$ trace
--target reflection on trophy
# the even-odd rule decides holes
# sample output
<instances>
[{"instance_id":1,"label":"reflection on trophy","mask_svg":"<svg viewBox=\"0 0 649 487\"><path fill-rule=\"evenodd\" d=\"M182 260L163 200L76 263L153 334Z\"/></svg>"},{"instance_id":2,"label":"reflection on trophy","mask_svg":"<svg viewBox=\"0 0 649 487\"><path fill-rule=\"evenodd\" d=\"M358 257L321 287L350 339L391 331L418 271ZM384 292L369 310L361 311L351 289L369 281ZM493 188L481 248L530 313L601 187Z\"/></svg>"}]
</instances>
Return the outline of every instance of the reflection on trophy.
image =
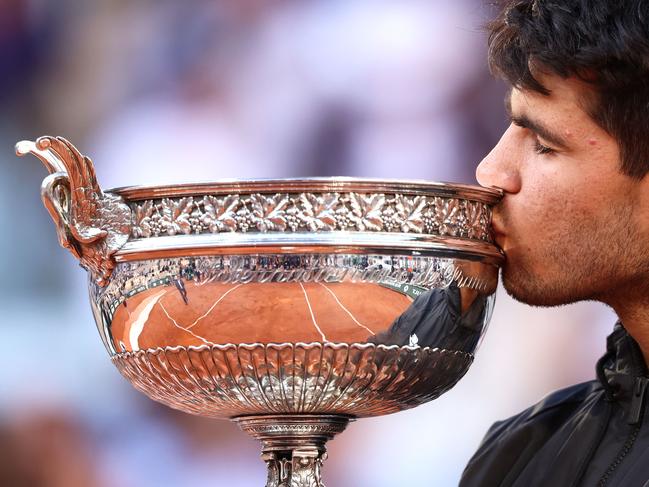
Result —
<instances>
[{"instance_id":1,"label":"reflection on trophy","mask_svg":"<svg viewBox=\"0 0 649 487\"><path fill-rule=\"evenodd\" d=\"M357 418L393 413L431 401L449 389L467 372L490 318L502 255L492 243L490 232L491 206L501 197L499 192L476 187L409 181L384 181L340 178L236 181L157 187L131 187L101 191L91 161L63 138L42 136L36 142L22 141L15 146L19 155L30 153L40 158L50 172L42 184L42 199L55 222L60 244L70 250L89 274L90 301L101 338L115 366L139 390L155 400L185 412L233 421L262 442L262 458L268 465L267 487L322 487L321 470L326 454L325 443Z\"/></svg>"}]
</instances>

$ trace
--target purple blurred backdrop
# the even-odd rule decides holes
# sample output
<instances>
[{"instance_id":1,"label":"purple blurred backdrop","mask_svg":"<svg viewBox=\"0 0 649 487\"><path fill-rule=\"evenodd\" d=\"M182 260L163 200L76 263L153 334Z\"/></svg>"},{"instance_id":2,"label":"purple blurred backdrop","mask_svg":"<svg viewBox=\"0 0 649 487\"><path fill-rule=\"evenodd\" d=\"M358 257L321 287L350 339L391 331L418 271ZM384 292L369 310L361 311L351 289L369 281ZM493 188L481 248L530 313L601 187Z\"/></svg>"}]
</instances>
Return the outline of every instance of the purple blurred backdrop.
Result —
<instances>
[{"instance_id":1,"label":"purple blurred backdrop","mask_svg":"<svg viewBox=\"0 0 649 487\"><path fill-rule=\"evenodd\" d=\"M494 12L481 0L282 0L156 1L2 0L0 7L0 311L0 485L15 487L61 487L260 486L266 479L257 444L227 422L211 421L165 409L136 392L113 368L97 336L86 297L85 273L57 242L53 225L39 199L39 186L46 172L36 159L15 159L12 147L17 140L47 134L64 136L93 158L102 187L243 177L356 176L427 179L474 183L475 166L497 140L506 123L503 107L504 84L491 79L486 66L486 39L481 27ZM593 303L542 311L515 303L500 289L494 318L472 370L453 390L431 404L392 416L358 421L330 444L324 479L329 486L455 486L464 466L491 422L511 415L553 389L594 376L593 365L615 320L609 311Z\"/></svg>"}]
</instances>

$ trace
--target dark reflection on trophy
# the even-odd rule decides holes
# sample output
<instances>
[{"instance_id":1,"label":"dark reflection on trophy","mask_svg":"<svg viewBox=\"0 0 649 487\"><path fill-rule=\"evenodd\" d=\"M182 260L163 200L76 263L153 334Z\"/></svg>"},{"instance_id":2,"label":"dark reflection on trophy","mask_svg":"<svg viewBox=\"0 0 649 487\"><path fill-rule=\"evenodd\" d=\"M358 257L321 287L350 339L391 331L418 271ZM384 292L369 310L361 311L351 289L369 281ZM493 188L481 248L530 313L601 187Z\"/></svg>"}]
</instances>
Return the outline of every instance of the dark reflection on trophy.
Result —
<instances>
[{"instance_id":1,"label":"dark reflection on trophy","mask_svg":"<svg viewBox=\"0 0 649 487\"><path fill-rule=\"evenodd\" d=\"M502 254L493 244L490 231L491 206L500 199L500 192L469 186L410 181L386 181L340 178L235 181L154 187L132 187L101 191L91 161L62 137L41 137L35 142L18 142L17 153L36 155L50 171L41 188L42 199L54 221L60 243L74 255L89 274L90 303L101 338L114 364L126 379L152 399L188 413L235 421L243 430L262 441L262 458L268 465L267 487L321 487L325 444L355 419L393 413L431 401L452 387L467 371L490 317Z\"/></svg>"},{"instance_id":2,"label":"dark reflection on trophy","mask_svg":"<svg viewBox=\"0 0 649 487\"><path fill-rule=\"evenodd\" d=\"M459 287L457 282L452 282L446 287L427 290L422 288L418 289L417 296L405 312L398 316L387 330L371 337L369 341L376 344L395 345L414 345L474 353L482 336L484 327L487 325L490 308L489 295L469 287ZM464 269L471 267L471 263L463 263L457 268Z\"/></svg>"}]
</instances>

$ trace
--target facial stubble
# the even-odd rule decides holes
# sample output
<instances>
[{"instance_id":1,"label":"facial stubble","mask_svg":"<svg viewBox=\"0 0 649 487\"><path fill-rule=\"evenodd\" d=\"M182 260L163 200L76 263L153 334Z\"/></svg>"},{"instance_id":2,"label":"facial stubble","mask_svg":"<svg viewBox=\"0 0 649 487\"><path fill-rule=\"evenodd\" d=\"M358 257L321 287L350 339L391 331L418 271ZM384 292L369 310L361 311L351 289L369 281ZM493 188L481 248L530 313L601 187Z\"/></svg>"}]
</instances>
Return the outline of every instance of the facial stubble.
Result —
<instances>
[{"instance_id":1,"label":"facial stubble","mask_svg":"<svg viewBox=\"0 0 649 487\"><path fill-rule=\"evenodd\" d=\"M632 294L649 295L649 283L646 278L649 274L649 250L641 243L647 239L642 237L634 224L634 205L627 203L610 209L605 222L594 220L591 215L582 215L562 224L558 221L551 228L539 233L537 237L525 236L525 242L521 242L516 251L510 254L502 270L502 278L505 289L516 300L535 306L557 306L587 300L598 300L614 306L620 299L631 298ZM521 253L520 248L530 249Z\"/></svg>"}]
</instances>

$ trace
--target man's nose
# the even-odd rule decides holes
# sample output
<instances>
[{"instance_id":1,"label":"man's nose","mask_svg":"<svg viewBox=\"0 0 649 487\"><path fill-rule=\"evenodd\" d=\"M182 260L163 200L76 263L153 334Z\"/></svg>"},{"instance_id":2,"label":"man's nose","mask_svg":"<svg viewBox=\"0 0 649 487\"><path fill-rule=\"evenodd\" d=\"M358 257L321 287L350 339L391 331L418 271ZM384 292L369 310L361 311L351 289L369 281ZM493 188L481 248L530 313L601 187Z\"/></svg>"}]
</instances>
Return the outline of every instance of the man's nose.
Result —
<instances>
[{"instance_id":1,"label":"man's nose","mask_svg":"<svg viewBox=\"0 0 649 487\"><path fill-rule=\"evenodd\" d=\"M520 144L516 144L512 135L512 126L503 135L498 143L485 158L481 161L476 170L476 178L480 185L488 187L494 187L499 188L508 193L517 193L521 188L521 179L519 171L518 161L522 155L520 152Z\"/></svg>"}]
</instances>

